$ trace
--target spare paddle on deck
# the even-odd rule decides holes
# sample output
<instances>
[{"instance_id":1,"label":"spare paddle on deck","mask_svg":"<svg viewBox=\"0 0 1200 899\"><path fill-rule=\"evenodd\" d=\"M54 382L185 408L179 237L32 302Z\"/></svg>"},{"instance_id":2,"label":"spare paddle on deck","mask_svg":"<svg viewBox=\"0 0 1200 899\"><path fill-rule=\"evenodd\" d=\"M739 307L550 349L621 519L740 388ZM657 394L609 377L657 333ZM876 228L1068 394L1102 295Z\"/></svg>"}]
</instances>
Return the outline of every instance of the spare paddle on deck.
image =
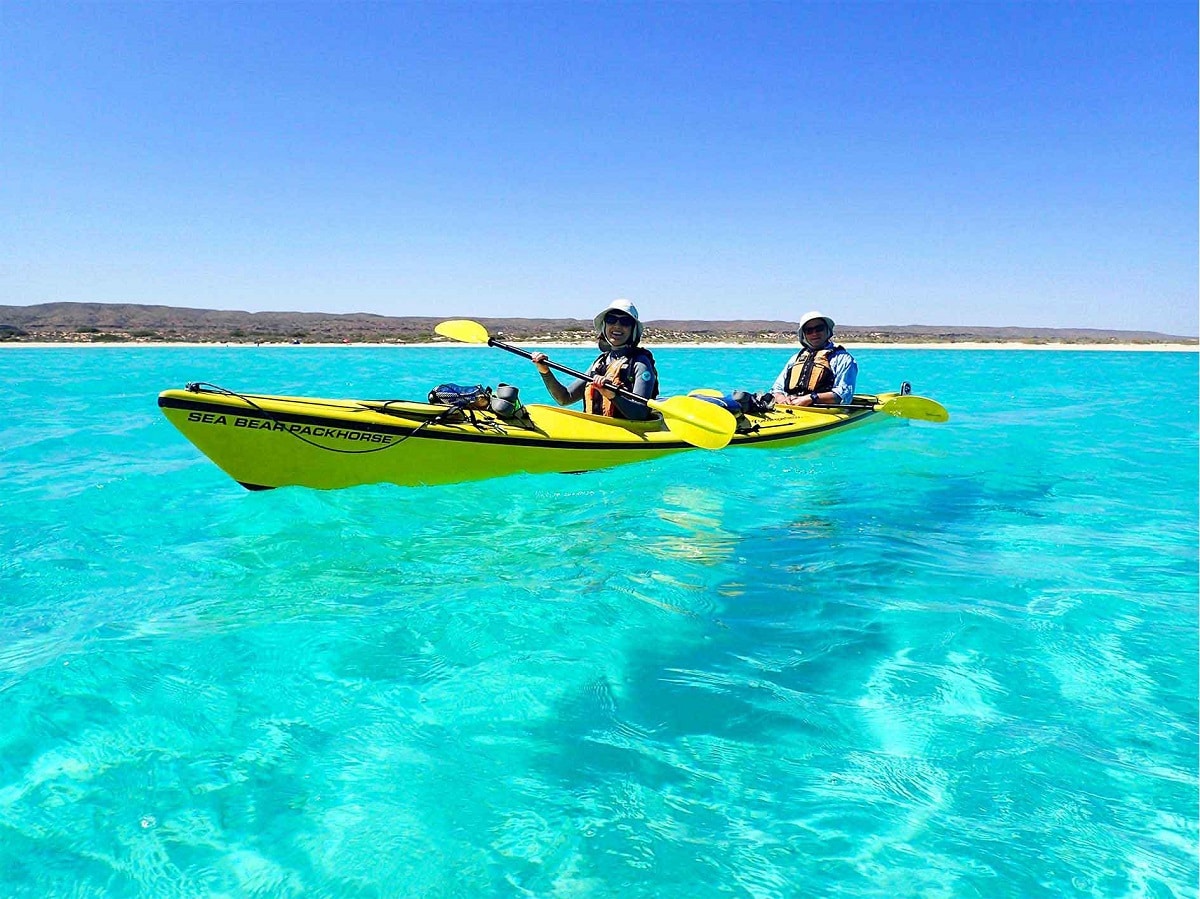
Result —
<instances>
[{"instance_id":1,"label":"spare paddle on deck","mask_svg":"<svg viewBox=\"0 0 1200 899\"><path fill-rule=\"evenodd\" d=\"M725 409L694 397L674 396L662 400L646 399L620 387L613 386L614 390L627 399L640 403L661 414L668 429L682 440L695 446L707 449L721 449L728 444L736 429L736 419ZM437 334L459 342L481 344L496 347L531 360L533 353L512 345L493 339L483 325L471 320L450 320L439 323L434 329ZM587 375L546 359L543 363L550 368L586 381L591 378Z\"/></svg>"},{"instance_id":2,"label":"spare paddle on deck","mask_svg":"<svg viewBox=\"0 0 1200 899\"><path fill-rule=\"evenodd\" d=\"M852 403L839 406L822 404L807 408L827 409L850 408L869 408L875 411L902 418L942 423L949 420L949 413L941 404L934 400L916 395L907 394L893 397L883 402L875 403Z\"/></svg>"},{"instance_id":3,"label":"spare paddle on deck","mask_svg":"<svg viewBox=\"0 0 1200 899\"><path fill-rule=\"evenodd\" d=\"M778 406L782 408L832 410L854 408L867 408L897 417L934 422L945 422L949 420L949 413L941 404L934 400L916 395L907 394L893 397L883 403L855 403L838 405L820 404L803 407ZM698 389L690 392L691 396L708 396L717 398L726 396L722 392L712 389Z\"/></svg>"}]
</instances>

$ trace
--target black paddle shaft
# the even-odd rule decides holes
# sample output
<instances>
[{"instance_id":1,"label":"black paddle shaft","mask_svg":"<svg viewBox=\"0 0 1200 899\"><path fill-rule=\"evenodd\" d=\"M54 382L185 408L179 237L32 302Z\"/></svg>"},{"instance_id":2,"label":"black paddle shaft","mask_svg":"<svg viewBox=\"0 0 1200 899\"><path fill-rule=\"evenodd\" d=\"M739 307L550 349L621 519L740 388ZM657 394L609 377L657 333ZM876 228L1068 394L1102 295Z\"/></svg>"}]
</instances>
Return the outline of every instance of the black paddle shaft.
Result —
<instances>
[{"instance_id":1,"label":"black paddle shaft","mask_svg":"<svg viewBox=\"0 0 1200 899\"><path fill-rule=\"evenodd\" d=\"M489 336L488 345L503 349L532 360L532 353L523 349L494 339ZM550 368L586 381L590 381L590 376L547 359L543 363ZM609 386L620 395L643 405L649 405L646 399L617 385L613 385L609 381Z\"/></svg>"}]
</instances>

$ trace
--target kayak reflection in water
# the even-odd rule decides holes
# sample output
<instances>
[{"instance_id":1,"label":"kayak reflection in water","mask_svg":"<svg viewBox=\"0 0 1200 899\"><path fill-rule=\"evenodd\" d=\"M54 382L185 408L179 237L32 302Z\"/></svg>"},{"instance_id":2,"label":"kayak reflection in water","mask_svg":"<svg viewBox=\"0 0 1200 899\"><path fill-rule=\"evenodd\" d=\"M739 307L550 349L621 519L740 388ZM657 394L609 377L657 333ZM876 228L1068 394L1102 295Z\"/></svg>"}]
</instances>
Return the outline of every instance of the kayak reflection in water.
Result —
<instances>
[{"instance_id":1,"label":"kayak reflection in water","mask_svg":"<svg viewBox=\"0 0 1200 899\"><path fill-rule=\"evenodd\" d=\"M852 402L857 378L857 364L850 353L833 342L834 320L818 311L810 311L800 321L798 332L802 348L787 363L772 387L772 393L777 404L796 406L827 405L843 405Z\"/></svg>"},{"instance_id":2,"label":"kayak reflection in water","mask_svg":"<svg viewBox=\"0 0 1200 899\"><path fill-rule=\"evenodd\" d=\"M616 299L594 317L594 321L601 353L586 372L590 379L577 379L567 386L561 384L546 363L547 355L539 352L531 353L531 359L538 370L549 393L559 405L569 405L583 398L585 411L593 414L633 420L646 420L653 415L646 405L625 397L612 388L618 386L644 399L655 399L658 395L658 380L653 355L639 345L643 330L637 308L627 299Z\"/></svg>"}]
</instances>

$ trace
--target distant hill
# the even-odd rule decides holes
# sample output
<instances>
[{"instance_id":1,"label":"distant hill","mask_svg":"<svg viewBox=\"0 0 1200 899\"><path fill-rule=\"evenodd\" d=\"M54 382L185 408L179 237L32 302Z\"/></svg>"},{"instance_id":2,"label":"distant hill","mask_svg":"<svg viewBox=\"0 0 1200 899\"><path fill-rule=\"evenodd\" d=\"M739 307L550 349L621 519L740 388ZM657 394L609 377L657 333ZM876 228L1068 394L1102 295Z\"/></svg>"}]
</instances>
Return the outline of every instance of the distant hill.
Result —
<instances>
[{"instance_id":1,"label":"distant hill","mask_svg":"<svg viewBox=\"0 0 1200 899\"><path fill-rule=\"evenodd\" d=\"M287 312L243 312L151 305L84 303L50 303L30 306L0 306L0 341L85 343L92 342L325 343L406 343L440 341L432 329L443 318L466 317L470 310L456 310L445 317L393 317L364 313L342 314ZM1197 338L1150 332L1042 328L931 326L927 325L885 326L838 325L837 338L846 343L962 342L1123 344L1198 343ZM702 321L671 319L646 322L647 342L795 343L795 321L744 320ZM489 331L519 341L588 341L594 336L591 321L576 319L478 318Z\"/></svg>"}]
</instances>

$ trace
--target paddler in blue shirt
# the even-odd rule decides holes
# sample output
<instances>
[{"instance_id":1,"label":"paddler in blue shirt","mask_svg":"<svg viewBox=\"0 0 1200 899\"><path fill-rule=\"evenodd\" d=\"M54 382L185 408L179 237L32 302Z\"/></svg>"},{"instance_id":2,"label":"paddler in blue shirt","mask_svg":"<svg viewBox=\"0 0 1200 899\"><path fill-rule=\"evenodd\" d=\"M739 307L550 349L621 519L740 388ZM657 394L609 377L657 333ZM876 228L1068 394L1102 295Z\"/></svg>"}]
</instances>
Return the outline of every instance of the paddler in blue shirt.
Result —
<instances>
[{"instance_id":1,"label":"paddler in blue shirt","mask_svg":"<svg viewBox=\"0 0 1200 899\"><path fill-rule=\"evenodd\" d=\"M803 347L787 363L773 385L772 394L777 404L795 406L830 405L843 405L852 402L857 376L857 365L851 354L833 342L834 320L818 311L812 311L803 315L797 332Z\"/></svg>"},{"instance_id":2,"label":"paddler in blue shirt","mask_svg":"<svg viewBox=\"0 0 1200 899\"><path fill-rule=\"evenodd\" d=\"M590 380L577 379L568 386L562 386L546 363L546 354L533 352L531 358L550 394L559 405L567 406L584 398L584 411L598 415L635 420L646 420L653 415L646 405L622 396L612 388L617 385L644 399L655 399L658 394L658 381L653 355L639 345L643 330L637 308L628 299L616 299L594 317L594 321L601 353L586 372Z\"/></svg>"}]
</instances>

